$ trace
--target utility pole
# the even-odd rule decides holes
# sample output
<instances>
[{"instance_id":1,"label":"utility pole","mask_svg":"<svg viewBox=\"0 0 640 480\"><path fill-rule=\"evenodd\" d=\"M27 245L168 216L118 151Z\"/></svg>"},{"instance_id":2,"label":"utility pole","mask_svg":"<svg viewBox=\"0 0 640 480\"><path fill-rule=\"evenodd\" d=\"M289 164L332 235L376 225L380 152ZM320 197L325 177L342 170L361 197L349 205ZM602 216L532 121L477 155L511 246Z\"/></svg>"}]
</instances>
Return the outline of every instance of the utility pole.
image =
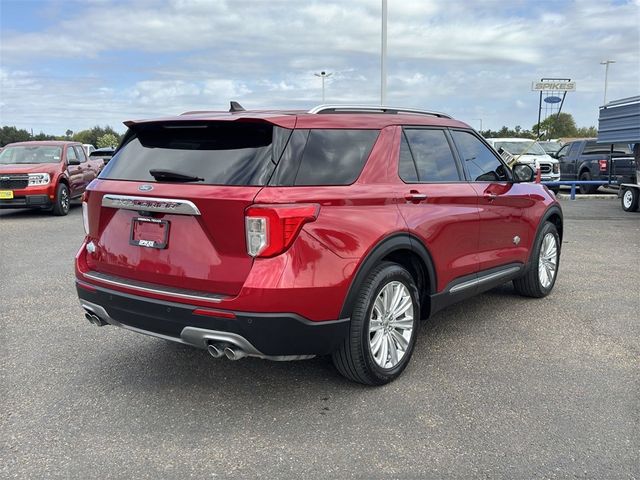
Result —
<instances>
[{"instance_id":1,"label":"utility pole","mask_svg":"<svg viewBox=\"0 0 640 480\"><path fill-rule=\"evenodd\" d=\"M386 63L387 51L387 0L382 0L381 25L381 92L380 97L381 105L386 105L387 74L387 67Z\"/></svg>"},{"instance_id":2,"label":"utility pole","mask_svg":"<svg viewBox=\"0 0 640 480\"><path fill-rule=\"evenodd\" d=\"M478 131L482 132L483 128L483 122L482 118L476 118L473 120L478 120L480 124L480 130Z\"/></svg>"},{"instance_id":3,"label":"utility pole","mask_svg":"<svg viewBox=\"0 0 640 480\"><path fill-rule=\"evenodd\" d=\"M609 64L616 63L615 61L611 60L607 60L600 62L601 65L605 65L605 76L604 91L604 95L603 104L604 106L607 102L607 96L608 76Z\"/></svg>"},{"instance_id":4,"label":"utility pole","mask_svg":"<svg viewBox=\"0 0 640 480\"><path fill-rule=\"evenodd\" d=\"M332 76L332 73L328 73L324 71L322 71L318 74L319 73L314 73L314 75L321 78L322 82L322 104L326 103L325 102L325 78Z\"/></svg>"}]
</instances>

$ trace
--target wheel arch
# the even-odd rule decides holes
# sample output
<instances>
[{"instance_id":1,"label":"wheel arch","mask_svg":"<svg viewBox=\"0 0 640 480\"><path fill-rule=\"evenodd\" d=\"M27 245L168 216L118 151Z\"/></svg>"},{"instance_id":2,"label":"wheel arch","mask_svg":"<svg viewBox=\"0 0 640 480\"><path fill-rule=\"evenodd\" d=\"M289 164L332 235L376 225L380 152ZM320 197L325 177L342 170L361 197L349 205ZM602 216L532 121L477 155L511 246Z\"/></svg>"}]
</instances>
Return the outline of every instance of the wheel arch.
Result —
<instances>
[{"instance_id":1,"label":"wheel arch","mask_svg":"<svg viewBox=\"0 0 640 480\"><path fill-rule=\"evenodd\" d=\"M560 206L556 204L553 204L547 208L543 214L537 227L534 239L533 238L532 246L527 265L527 270L531 263L535 242L539 235L544 224L548 221L554 224L558 232L559 240L558 250L561 251L561 248L563 236L563 214Z\"/></svg>"},{"instance_id":2,"label":"wheel arch","mask_svg":"<svg viewBox=\"0 0 640 480\"><path fill-rule=\"evenodd\" d=\"M429 312L429 302L431 294L435 293L437 279L434 265L431 254L419 239L407 233L397 233L388 236L379 241L370 251L360 263L353 277L340 313L340 318L346 318L351 316L351 312L359 290L370 271L378 264L383 261L390 261L400 264L410 272L416 281L418 288L421 293L422 312Z\"/></svg>"}]
</instances>

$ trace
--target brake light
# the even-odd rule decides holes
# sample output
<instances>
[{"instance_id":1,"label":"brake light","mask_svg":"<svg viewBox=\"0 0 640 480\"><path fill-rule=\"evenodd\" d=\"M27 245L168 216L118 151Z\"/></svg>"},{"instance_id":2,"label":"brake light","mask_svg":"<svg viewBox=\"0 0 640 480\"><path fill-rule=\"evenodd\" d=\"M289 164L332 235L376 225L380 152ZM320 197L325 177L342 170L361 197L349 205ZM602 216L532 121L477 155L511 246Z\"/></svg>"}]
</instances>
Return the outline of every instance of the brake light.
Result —
<instances>
[{"instance_id":1,"label":"brake light","mask_svg":"<svg viewBox=\"0 0 640 480\"><path fill-rule=\"evenodd\" d=\"M89 192L85 191L82 196L82 212L84 231L85 229L85 234L89 235L89 230L88 209L88 193Z\"/></svg>"},{"instance_id":2,"label":"brake light","mask_svg":"<svg viewBox=\"0 0 640 480\"><path fill-rule=\"evenodd\" d=\"M248 254L254 257L271 257L281 254L289 248L299 233L304 224L315 220L319 212L320 206L316 204L287 204L285 205L258 205L250 207L246 210L245 223L246 242Z\"/></svg>"},{"instance_id":3,"label":"brake light","mask_svg":"<svg viewBox=\"0 0 640 480\"><path fill-rule=\"evenodd\" d=\"M607 171L607 160L605 159L601 160L599 160L599 168L601 172Z\"/></svg>"}]
</instances>

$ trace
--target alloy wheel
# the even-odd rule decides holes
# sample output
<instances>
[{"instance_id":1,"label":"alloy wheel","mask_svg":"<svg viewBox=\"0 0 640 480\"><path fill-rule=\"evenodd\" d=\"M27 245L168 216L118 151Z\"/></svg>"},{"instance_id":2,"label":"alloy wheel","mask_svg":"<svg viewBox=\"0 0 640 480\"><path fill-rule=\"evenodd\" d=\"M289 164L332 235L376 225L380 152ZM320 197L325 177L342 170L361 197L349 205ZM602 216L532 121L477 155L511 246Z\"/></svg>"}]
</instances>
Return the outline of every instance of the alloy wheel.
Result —
<instances>
[{"instance_id":1,"label":"alloy wheel","mask_svg":"<svg viewBox=\"0 0 640 480\"><path fill-rule=\"evenodd\" d=\"M557 253L557 243L556 238L553 233L547 233L544 237L541 245L539 262L538 267L538 273L540 284L545 288L549 288L552 284L556 274L558 257Z\"/></svg>"},{"instance_id":2,"label":"alloy wheel","mask_svg":"<svg viewBox=\"0 0 640 480\"><path fill-rule=\"evenodd\" d=\"M387 369L395 367L405 356L409 347L414 327L414 315L413 300L407 287L399 281L393 281L386 284L381 290L375 300L371 313L369 324L369 341L370 351L374 360L378 366Z\"/></svg>"}]
</instances>

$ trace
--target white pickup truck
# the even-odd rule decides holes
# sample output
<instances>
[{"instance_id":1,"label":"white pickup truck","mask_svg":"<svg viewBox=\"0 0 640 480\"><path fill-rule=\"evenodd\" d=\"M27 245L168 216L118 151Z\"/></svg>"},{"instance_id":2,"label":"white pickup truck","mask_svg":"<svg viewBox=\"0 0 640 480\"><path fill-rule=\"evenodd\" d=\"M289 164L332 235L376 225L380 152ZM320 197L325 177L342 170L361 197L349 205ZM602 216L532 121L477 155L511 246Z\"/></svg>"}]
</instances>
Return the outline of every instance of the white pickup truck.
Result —
<instances>
[{"instance_id":1,"label":"white pickup truck","mask_svg":"<svg viewBox=\"0 0 640 480\"><path fill-rule=\"evenodd\" d=\"M540 169L542 181L560 181L560 169L558 160L551 157L544 150L536 141L524 138L488 138L487 141L506 161L510 162L514 157L518 158L517 163L528 164L535 170ZM550 190L557 191L559 187L554 187Z\"/></svg>"}]
</instances>

